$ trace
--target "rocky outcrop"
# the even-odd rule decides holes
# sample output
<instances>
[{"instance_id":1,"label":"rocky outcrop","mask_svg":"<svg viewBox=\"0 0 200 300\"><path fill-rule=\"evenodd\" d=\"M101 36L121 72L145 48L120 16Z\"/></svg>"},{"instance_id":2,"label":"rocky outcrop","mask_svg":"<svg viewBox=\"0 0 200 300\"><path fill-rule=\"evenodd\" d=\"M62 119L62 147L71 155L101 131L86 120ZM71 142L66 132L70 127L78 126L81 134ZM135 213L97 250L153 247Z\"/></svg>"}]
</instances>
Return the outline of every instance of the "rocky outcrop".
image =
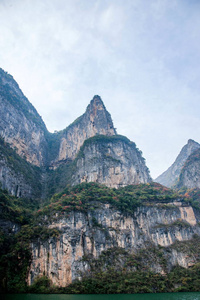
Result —
<instances>
[{"instance_id":1,"label":"rocky outcrop","mask_svg":"<svg viewBox=\"0 0 200 300\"><path fill-rule=\"evenodd\" d=\"M187 144L183 147L180 153L173 164L163 173L155 179L155 182L157 182L168 187L172 187L177 181L179 177L184 164L190 155L196 150L200 148L200 144L190 139L189 139Z\"/></svg>"},{"instance_id":2,"label":"rocky outcrop","mask_svg":"<svg viewBox=\"0 0 200 300\"><path fill-rule=\"evenodd\" d=\"M73 185L85 182L96 182L104 184L109 187L113 187L117 188L132 184L147 183L151 181L148 168L146 166L140 151L136 147L136 145L125 137L116 135L111 137L101 136L97 136L86 141L81 149L76 161L76 171L72 178L72 183Z\"/></svg>"},{"instance_id":3,"label":"rocky outcrop","mask_svg":"<svg viewBox=\"0 0 200 300\"><path fill-rule=\"evenodd\" d=\"M87 108L85 113L64 130L56 135L59 135L60 142L58 154L54 161L51 162L51 164L54 168L64 161L70 159L74 159L83 144L85 140L96 135L102 135L111 136L117 134L115 129L110 115L106 109L100 97L98 96L94 96Z\"/></svg>"},{"instance_id":4,"label":"rocky outcrop","mask_svg":"<svg viewBox=\"0 0 200 300\"><path fill-rule=\"evenodd\" d=\"M167 249L166 254L167 265L169 269L176 264L186 267L190 266L195 263L195 259L190 257L190 253L184 253L174 247L174 242L179 241L188 241L196 234L200 235L200 229L199 225L200 217L199 213L194 211L192 207L188 206L179 201L167 204L159 203L152 205L138 207L133 215L125 215L113 207L109 204L96 203L98 208L94 210L89 210L85 213L76 211L72 211L60 217L56 215L50 219L46 218L49 228L57 228L60 232L60 236L43 241L39 240L35 241L31 244L32 252L32 263L30 269L28 282L31 284L36 276L46 274L56 285L65 286L81 276L81 273L90 272L89 265L83 257L98 258L103 251L112 248L120 247L126 250L130 253L136 253L140 250L145 248L147 244L156 247L158 246ZM164 272L162 265L157 265L157 262L151 263L152 270L160 272Z\"/></svg>"},{"instance_id":5,"label":"rocky outcrop","mask_svg":"<svg viewBox=\"0 0 200 300\"><path fill-rule=\"evenodd\" d=\"M0 137L4 139L5 142L9 143L12 148L15 149L18 154L23 157L29 162L37 166L41 166L46 164L47 154L47 142L46 140L47 130L41 118L35 109L28 100L23 94L18 85L10 75L0 69L0 109L1 113L0 124Z\"/></svg>"}]
</instances>

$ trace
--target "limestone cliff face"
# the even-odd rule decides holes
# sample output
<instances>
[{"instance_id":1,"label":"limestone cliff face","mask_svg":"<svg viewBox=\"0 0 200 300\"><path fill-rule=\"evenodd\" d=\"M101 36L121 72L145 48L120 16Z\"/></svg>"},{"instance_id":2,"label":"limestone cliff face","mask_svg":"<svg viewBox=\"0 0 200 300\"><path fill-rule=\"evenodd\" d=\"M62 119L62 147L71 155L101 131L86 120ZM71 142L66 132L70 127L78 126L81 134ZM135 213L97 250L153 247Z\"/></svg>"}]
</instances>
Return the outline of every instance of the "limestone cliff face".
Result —
<instances>
[{"instance_id":1,"label":"limestone cliff face","mask_svg":"<svg viewBox=\"0 0 200 300\"><path fill-rule=\"evenodd\" d=\"M13 149L0 138L0 187L7 190L10 194L16 197L21 197L30 199L31 198L41 198L42 194L42 187L41 183L42 179L42 174L41 170L37 167L32 165L25 160L20 157Z\"/></svg>"},{"instance_id":2,"label":"limestone cliff face","mask_svg":"<svg viewBox=\"0 0 200 300\"><path fill-rule=\"evenodd\" d=\"M23 94L18 85L13 78L1 69L0 70L0 109L1 113L0 124L0 137L4 139L4 141L10 144L12 148L16 150L19 155L24 158L31 163L38 166L42 166L46 163L47 153L47 144L46 137L47 131L45 125L35 109Z\"/></svg>"},{"instance_id":3,"label":"limestone cliff face","mask_svg":"<svg viewBox=\"0 0 200 300\"><path fill-rule=\"evenodd\" d=\"M183 147L180 153L173 164L163 173L155 179L155 182L157 182L168 187L172 187L176 182L178 179L185 162L191 154L195 151L200 148L200 144L190 139L187 144Z\"/></svg>"},{"instance_id":4,"label":"limestone cliff face","mask_svg":"<svg viewBox=\"0 0 200 300\"><path fill-rule=\"evenodd\" d=\"M146 166L140 151L136 148L135 144L131 142L126 138L122 136L115 136L109 137L101 136L97 136L86 141L80 152L76 162L76 172L72 178L72 183L73 185L85 182L96 182L104 184L109 187L113 187L117 188L132 184L147 183L151 181L148 168Z\"/></svg>"},{"instance_id":5,"label":"limestone cliff face","mask_svg":"<svg viewBox=\"0 0 200 300\"><path fill-rule=\"evenodd\" d=\"M52 162L52 165L56 166L61 162L67 159L74 159L80 148L83 144L85 140L96 135L104 135L108 136L115 135L116 131L113 125L113 123L110 115L106 109L100 97L95 95L93 99L90 103L87 108L85 113L64 130L63 131L60 138L60 142L59 151L55 161Z\"/></svg>"},{"instance_id":6,"label":"limestone cliff face","mask_svg":"<svg viewBox=\"0 0 200 300\"><path fill-rule=\"evenodd\" d=\"M200 188L200 149L198 149L191 154L186 161L181 171L177 185L178 188L186 187L189 188Z\"/></svg>"},{"instance_id":7,"label":"limestone cliff face","mask_svg":"<svg viewBox=\"0 0 200 300\"><path fill-rule=\"evenodd\" d=\"M32 263L30 269L28 281L30 285L36 276L45 274L52 280L54 284L61 286L66 286L75 279L80 277L81 272L90 272L88 263L83 258L86 256L97 258L103 250L115 247L121 247L125 249L130 253L136 252L140 249L145 249L146 245L149 244L156 246L160 245L166 248L166 257L168 268L178 264L185 267L192 266L195 262L195 258L188 253L184 253L172 247L172 244L176 241L186 241L192 238L194 234L200 235L200 229L199 224L200 218L199 213L195 212L192 207L183 205L180 201L165 205L157 203L155 206L143 206L138 208L132 216L125 215L108 204L98 204L97 210L88 210L86 213L73 211L60 217L57 215L50 219L46 218L49 228L57 228L61 232L59 238L51 238L45 241L38 240L33 242L31 246L32 250ZM154 262L150 267L157 272L164 272L162 266Z\"/></svg>"},{"instance_id":8,"label":"limestone cliff face","mask_svg":"<svg viewBox=\"0 0 200 300\"><path fill-rule=\"evenodd\" d=\"M19 197L31 198L34 197L34 192L31 185L27 183L25 178L24 178L23 174L18 173L8 167L7 162L6 160L2 159L0 159L0 176L1 188L4 189L8 190L9 193L14 196Z\"/></svg>"}]
</instances>

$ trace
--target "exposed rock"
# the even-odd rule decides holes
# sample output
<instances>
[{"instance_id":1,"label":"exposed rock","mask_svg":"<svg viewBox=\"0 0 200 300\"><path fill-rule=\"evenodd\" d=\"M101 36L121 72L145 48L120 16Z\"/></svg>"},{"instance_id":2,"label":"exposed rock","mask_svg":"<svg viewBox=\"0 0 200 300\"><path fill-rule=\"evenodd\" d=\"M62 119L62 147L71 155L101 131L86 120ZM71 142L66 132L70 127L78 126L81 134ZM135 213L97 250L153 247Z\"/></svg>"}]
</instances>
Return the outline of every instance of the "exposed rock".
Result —
<instances>
[{"instance_id":1,"label":"exposed rock","mask_svg":"<svg viewBox=\"0 0 200 300\"><path fill-rule=\"evenodd\" d=\"M23 157L29 162L35 165L40 166L46 164L47 154L47 143L46 138L47 130L41 118L35 109L28 100L23 94L18 85L13 78L1 69L0 70L0 109L1 113L0 124L0 137L4 139L4 141L10 144L13 149L15 149L20 156Z\"/></svg>"},{"instance_id":2,"label":"exposed rock","mask_svg":"<svg viewBox=\"0 0 200 300\"><path fill-rule=\"evenodd\" d=\"M196 150L200 148L200 144L190 139L189 139L187 144L183 147L180 153L173 164L163 173L155 179L155 182L157 182L168 187L172 187L176 183L178 179L185 162L192 153Z\"/></svg>"},{"instance_id":3,"label":"exposed rock","mask_svg":"<svg viewBox=\"0 0 200 300\"><path fill-rule=\"evenodd\" d=\"M80 276L81 272L89 272L89 265L84 261L83 257L88 256L98 258L102 251L115 247L122 247L130 253L136 252L140 249L145 249L146 245L150 243L155 246L169 247L176 241L187 241L191 239L194 234L200 234L200 229L199 224L200 218L199 213L195 213L192 207L188 206L184 206L181 202L173 202L167 207L162 204L155 206L147 206L139 207L133 216L126 216L112 207L110 204L101 204L97 210L88 210L87 213L77 212L70 212L62 217L49 221L49 228L55 228L59 229L61 233L59 238L54 238L44 241L39 240L32 243L32 254L33 258L28 279L30 285L36 276L46 274L56 285L63 286L67 285ZM185 267L190 266L192 262L187 253L183 253L173 248L168 248L167 255L169 259L167 263L169 268L178 264ZM164 272L163 267L156 262L150 267L155 271Z\"/></svg>"},{"instance_id":4,"label":"exposed rock","mask_svg":"<svg viewBox=\"0 0 200 300\"><path fill-rule=\"evenodd\" d=\"M31 198L35 198L39 199L42 195L41 174L41 169L28 163L25 159L23 159L6 143L0 138L0 187L7 190L10 194L16 197Z\"/></svg>"},{"instance_id":5,"label":"exposed rock","mask_svg":"<svg viewBox=\"0 0 200 300\"><path fill-rule=\"evenodd\" d=\"M137 149L135 144L124 137L115 135L110 137L98 136L90 139L85 142L77 158L76 165L76 172L72 178L72 184L74 185L83 182L96 182L104 184L109 187L113 187L117 188L132 184L147 183L151 181L148 168L146 166L140 151Z\"/></svg>"},{"instance_id":6,"label":"exposed rock","mask_svg":"<svg viewBox=\"0 0 200 300\"><path fill-rule=\"evenodd\" d=\"M110 115L106 109L100 97L98 96L94 96L87 108L85 113L64 130L60 135L60 143L58 156L56 158L51 164L55 167L61 162L67 159L74 159L80 148L83 144L85 140L96 135L104 135L108 136L115 135L116 131L113 125L113 123Z\"/></svg>"}]
</instances>

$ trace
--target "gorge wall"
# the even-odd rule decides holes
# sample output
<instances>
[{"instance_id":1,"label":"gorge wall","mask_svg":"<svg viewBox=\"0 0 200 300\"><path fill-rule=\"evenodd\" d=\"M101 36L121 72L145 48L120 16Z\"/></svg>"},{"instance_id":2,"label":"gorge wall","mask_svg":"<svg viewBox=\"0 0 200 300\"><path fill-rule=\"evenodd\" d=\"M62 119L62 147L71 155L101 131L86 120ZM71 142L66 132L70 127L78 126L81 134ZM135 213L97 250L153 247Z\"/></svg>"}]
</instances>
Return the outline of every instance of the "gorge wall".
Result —
<instances>
[{"instance_id":1,"label":"gorge wall","mask_svg":"<svg viewBox=\"0 0 200 300\"><path fill-rule=\"evenodd\" d=\"M51 279L53 283L59 286L65 286L69 284L74 280L81 277L82 275L90 272L90 260L99 257L102 252L112 248L113 250L118 247L127 250L129 254L133 255L142 249L154 248L163 249L163 259L167 260L164 268L158 257L153 261L149 260L147 263L152 271L162 273L169 272L173 266L178 265L185 267L193 266L197 261L189 249L185 252L179 250L173 246L175 242L189 241L195 234L200 234L200 215L198 211L194 211L192 207L185 204L180 201L176 201L166 204L160 203L150 206L142 206L138 208L133 215L125 215L113 207L109 204L104 204L96 202L97 208L93 210L88 209L87 213L77 212L73 212L67 213L61 217L55 214L51 219L46 218L45 222L49 224L48 228L57 228L60 232L60 236L56 238L51 238L45 241L39 240L35 241L31 244L32 252L32 261L29 274L29 284L31 284L36 276L45 274ZM124 262L121 262L122 267Z\"/></svg>"}]
</instances>

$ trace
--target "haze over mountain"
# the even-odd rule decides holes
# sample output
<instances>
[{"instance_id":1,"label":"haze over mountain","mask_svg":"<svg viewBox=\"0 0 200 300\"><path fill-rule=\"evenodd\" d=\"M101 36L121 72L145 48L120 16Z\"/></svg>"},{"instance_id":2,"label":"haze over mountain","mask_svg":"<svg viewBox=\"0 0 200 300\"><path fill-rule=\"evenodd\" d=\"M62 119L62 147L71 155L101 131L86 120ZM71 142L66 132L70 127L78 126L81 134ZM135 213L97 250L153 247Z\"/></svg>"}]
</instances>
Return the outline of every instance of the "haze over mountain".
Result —
<instances>
[{"instance_id":1,"label":"haze over mountain","mask_svg":"<svg viewBox=\"0 0 200 300\"><path fill-rule=\"evenodd\" d=\"M168 187L173 187L177 182L181 173L183 167L189 156L196 150L200 148L200 144L190 139L186 145L182 148L174 163L163 173L155 179L155 182L158 182Z\"/></svg>"}]
</instances>

